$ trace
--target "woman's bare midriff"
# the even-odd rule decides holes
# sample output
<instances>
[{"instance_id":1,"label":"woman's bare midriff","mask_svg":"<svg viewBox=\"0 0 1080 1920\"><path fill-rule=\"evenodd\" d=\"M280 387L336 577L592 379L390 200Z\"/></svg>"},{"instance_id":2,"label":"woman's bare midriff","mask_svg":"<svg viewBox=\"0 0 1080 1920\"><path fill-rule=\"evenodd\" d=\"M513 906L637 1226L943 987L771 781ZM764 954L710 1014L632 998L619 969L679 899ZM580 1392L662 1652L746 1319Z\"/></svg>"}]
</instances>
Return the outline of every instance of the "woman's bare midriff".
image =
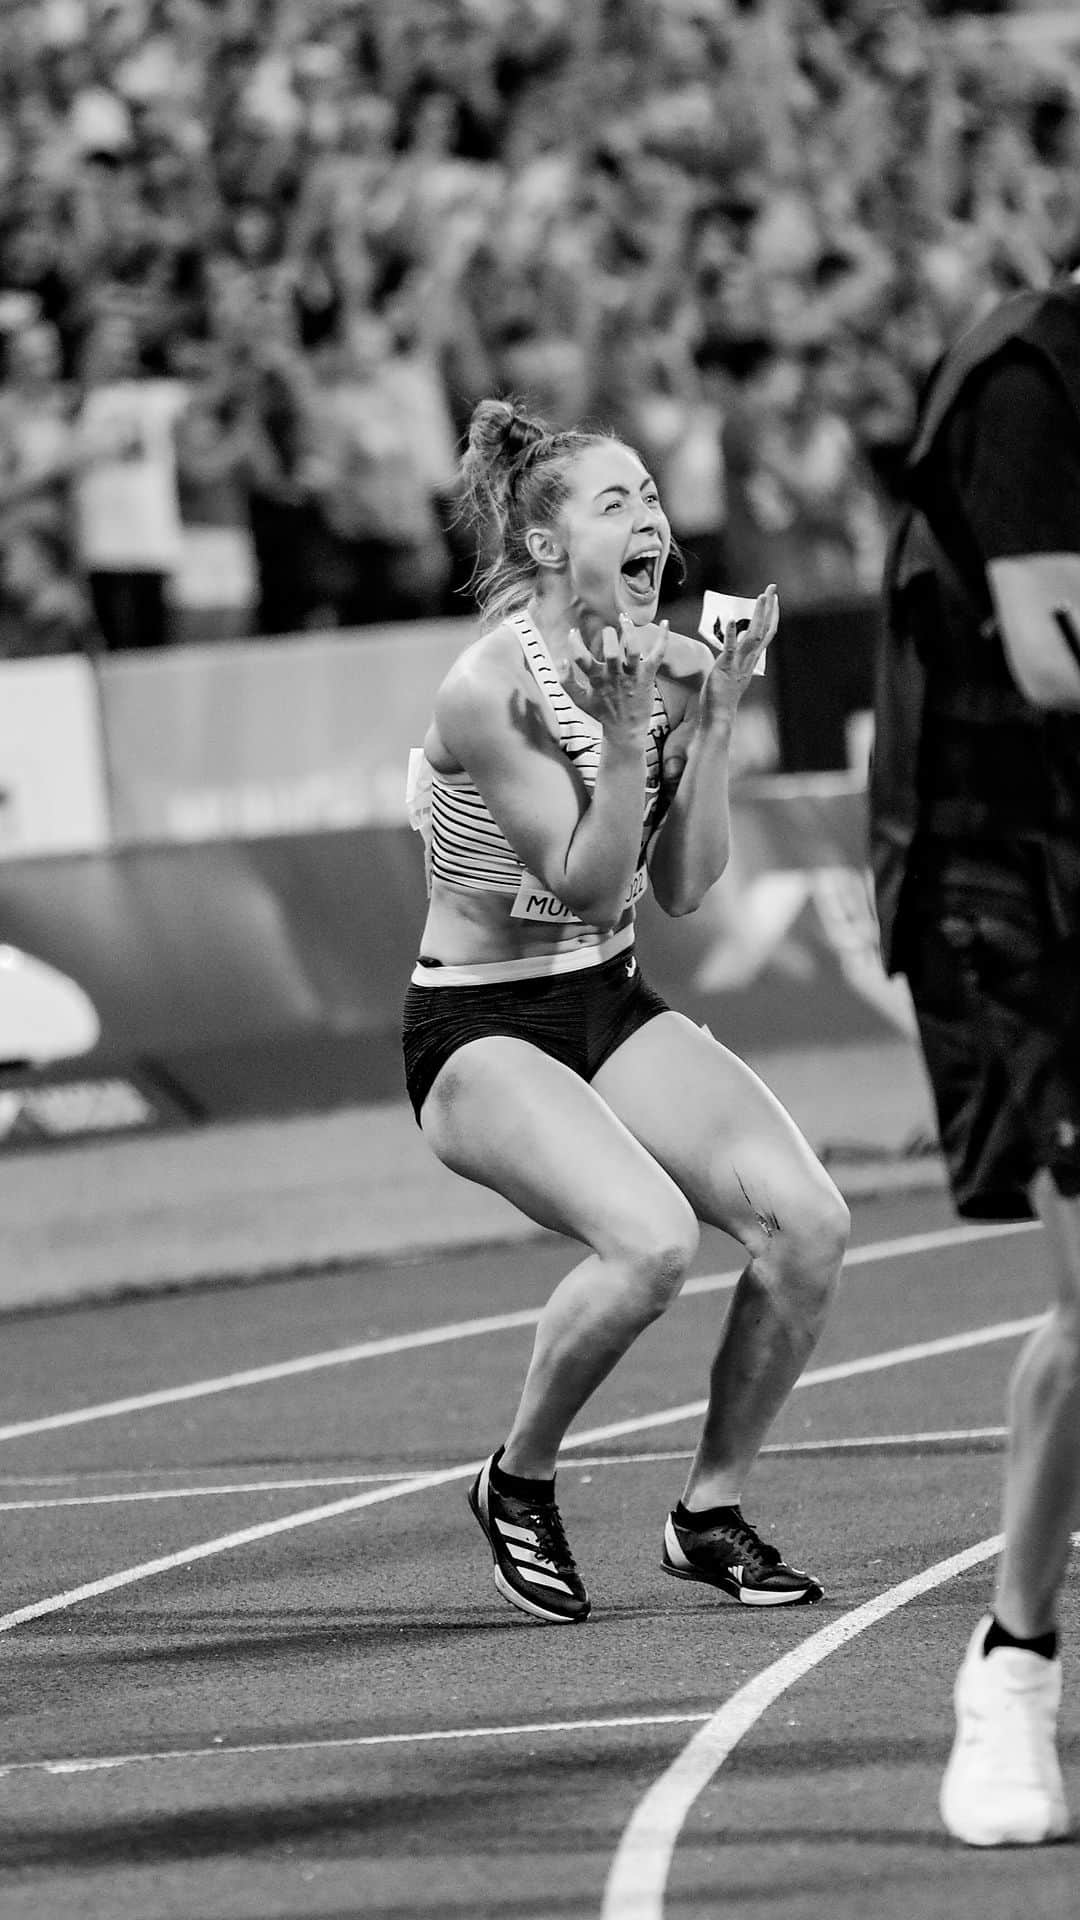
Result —
<instances>
[{"instance_id":1,"label":"woman's bare midriff","mask_svg":"<svg viewBox=\"0 0 1080 1920\"><path fill-rule=\"evenodd\" d=\"M419 950L421 958L440 961L445 965L465 965L550 956L600 944L616 929L580 924L557 927L513 918L511 914L512 896L455 888L436 880L432 884L427 918ZM628 909L617 925L621 931L633 918L633 909Z\"/></svg>"}]
</instances>

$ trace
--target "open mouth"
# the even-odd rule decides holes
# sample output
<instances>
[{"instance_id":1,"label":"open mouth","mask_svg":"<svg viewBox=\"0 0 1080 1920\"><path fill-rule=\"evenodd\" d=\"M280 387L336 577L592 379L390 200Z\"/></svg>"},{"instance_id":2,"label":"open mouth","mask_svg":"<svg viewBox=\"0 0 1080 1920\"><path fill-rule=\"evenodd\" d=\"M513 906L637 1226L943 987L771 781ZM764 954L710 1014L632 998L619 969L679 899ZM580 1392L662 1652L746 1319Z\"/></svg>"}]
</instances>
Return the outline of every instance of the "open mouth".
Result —
<instances>
[{"instance_id":1,"label":"open mouth","mask_svg":"<svg viewBox=\"0 0 1080 1920\"><path fill-rule=\"evenodd\" d=\"M621 569L621 576L633 598L644 604L654 599L658 590L660 567L660 555L658 550L636 555L625 563Z\"/></svg>"}]
</instances>

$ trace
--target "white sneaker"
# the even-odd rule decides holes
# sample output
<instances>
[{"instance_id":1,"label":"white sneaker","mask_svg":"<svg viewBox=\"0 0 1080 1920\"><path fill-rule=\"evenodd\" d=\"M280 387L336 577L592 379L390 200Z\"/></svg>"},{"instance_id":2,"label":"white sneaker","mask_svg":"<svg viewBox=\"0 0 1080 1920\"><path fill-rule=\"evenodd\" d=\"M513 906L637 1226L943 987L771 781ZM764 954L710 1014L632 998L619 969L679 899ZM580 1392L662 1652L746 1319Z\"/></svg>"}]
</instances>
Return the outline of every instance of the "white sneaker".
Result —
<instances>
[{"instance_id":1,"label":"white sneaker","mask_svg":"<svg viewBox=\"0 0 1080 1920\"><path fill-rule=\"evenodd\" d=\"M976 1627L953 1689L958 1730L942 1783L939 1802L942 1820L949 1833L970 1846L1037 1845L1064 1837L1071 1827L1056 1746L1056 1722L1062 1687L1061 1664L1017 1648L997 1647L986 1657L981 1649L991 1620L987 1615Z\"/></svg>"}]
</instances>

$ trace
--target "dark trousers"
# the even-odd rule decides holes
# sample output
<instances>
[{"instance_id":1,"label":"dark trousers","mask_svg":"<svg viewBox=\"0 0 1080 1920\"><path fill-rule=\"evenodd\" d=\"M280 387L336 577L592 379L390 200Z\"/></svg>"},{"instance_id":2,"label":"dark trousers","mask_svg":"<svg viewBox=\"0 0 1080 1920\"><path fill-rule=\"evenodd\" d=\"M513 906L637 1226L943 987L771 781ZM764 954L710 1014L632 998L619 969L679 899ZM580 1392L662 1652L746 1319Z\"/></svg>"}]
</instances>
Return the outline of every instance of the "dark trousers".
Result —
<instances>
[{"instance_id":1,"label":"dark trousers","mask_svg":"<svg viewBox=\"0 0 1080 1920\"><path fill-rule=\"evenodd\" d=\"M168 642L168 610L165 591L168 574L148 571L90 571L89 584L95 615L105 650L114 651L160 648Z\"/></svg>"}]
</instances>

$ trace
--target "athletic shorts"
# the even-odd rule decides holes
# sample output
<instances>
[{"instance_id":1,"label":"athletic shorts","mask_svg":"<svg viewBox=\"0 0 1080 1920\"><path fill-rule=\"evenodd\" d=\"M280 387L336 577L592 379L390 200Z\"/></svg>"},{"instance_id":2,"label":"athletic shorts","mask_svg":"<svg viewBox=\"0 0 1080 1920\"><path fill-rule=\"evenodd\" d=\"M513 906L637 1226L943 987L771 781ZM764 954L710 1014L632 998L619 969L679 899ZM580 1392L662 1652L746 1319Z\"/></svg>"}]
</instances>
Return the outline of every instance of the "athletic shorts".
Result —
<instances>
[{"instance_id":1,"label":"athletic shorts","mask_svg":"<svg viewBox=\"0 0 1080 1920\"><path fill-rule=\"evenodd\" d=\"M1020 1219L1032 1216L1028 1190L1037 1172L1049 1170L1063 1196L1080 1196L1080 925L1053 909L1036 850L1020 847L1011 855L971 858L940 852L921 875L905 937L905 962L938 1119L940 1138L955 1203L960 1215L980 1219Z\"/></svg>"},{"instance_id":2,"label":"athletic shorts","mask_svg":"<svg viewBox=\"0 0 1080 1920\"><path fill-rule=\"evenodd\" d=\"M589 1081L624 1040L657 1015L668 1010L667 1002L643 980L632 947L596 966L572 972L473 986L409 986L404 1003L403 1046L407 1090L418 1124L425 1099L443 1065L458 1048L483 1037L502 1035L526 1041Z\"/></svg>"}]
</instances>

